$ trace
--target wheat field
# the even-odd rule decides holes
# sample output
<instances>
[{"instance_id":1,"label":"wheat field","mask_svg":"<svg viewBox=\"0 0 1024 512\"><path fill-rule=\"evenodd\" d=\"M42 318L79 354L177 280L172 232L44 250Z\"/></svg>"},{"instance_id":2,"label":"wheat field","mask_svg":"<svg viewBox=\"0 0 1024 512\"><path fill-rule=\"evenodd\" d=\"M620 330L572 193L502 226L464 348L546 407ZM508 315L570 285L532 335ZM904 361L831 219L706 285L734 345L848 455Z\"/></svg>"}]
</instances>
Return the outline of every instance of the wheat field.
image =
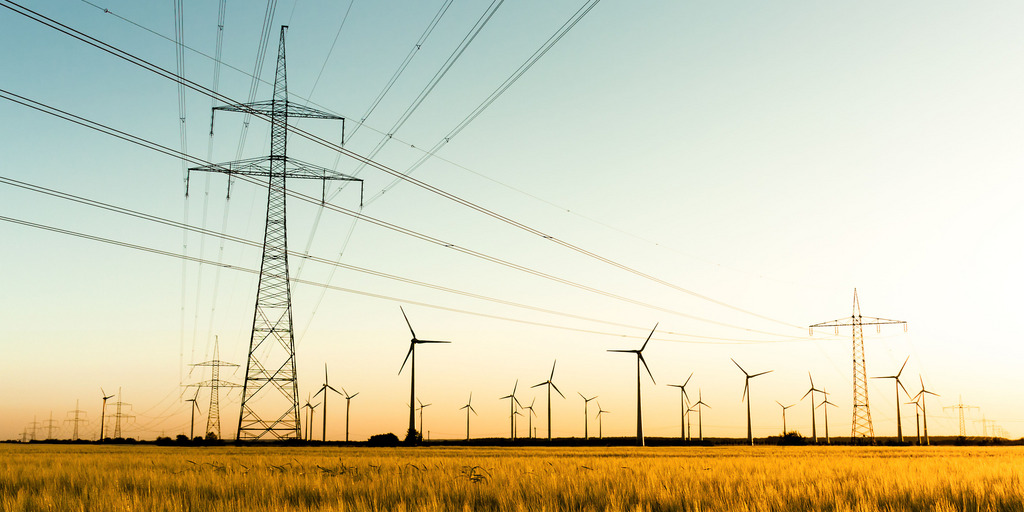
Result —
<instances>
[{"instance_id":1,"label":"wheat field","mask_svg":"<svg viewBox=\"0 0 1024 512\"><path fill-rule=\"evenodd\" d=\"M0 444L0 507L4 511L413 511L657 511L678 510L713 511L1024 511L1024 449L1015 447L978 447L884 448L827 447L517 448L445 448L183 447Z\"/></svg>"}]
</instances>

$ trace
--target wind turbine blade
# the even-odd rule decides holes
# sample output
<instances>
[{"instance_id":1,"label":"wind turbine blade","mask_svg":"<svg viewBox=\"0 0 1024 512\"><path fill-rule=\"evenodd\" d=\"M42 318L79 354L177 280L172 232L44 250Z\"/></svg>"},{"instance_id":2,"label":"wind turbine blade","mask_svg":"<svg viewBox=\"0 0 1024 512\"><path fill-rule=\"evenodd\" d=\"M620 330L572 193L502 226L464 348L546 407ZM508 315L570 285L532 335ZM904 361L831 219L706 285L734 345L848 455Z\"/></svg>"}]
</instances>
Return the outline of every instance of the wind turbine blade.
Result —
<instances>
[{"instance_id":1,"label":"wind turbine blade","mask_svg":"<svg viewBox=\"0 0 1024 512\"><path fill-rule=\"evenodd\" d=\"M897 378L896 381L899 387L903 389L904 392L908 398L910 397L909 393L903 385L901 381Z\"/></svg>"},{"instance_id":2,"label":"wind turbine blade","mask_svg":"<svg viewBox=\"0 0 1024 512\"><path fill-rule=\"evenodd\" d=\"M773 372L773 370L769 370L767 371L762 372L752 375L750 375L750 378L752 378L763 375Z\"/></svg>"},{"instance_id":3,"label":"wind turbine blade","mask_svg":"<svg viewBox=\"0 0 1024 512\"><path fill-rule=\"evenodd\" d=\"M802 400L808 396L813 391L814 391L813 387L807 391L801 398L801 400Z\"/></svg>"},{"instance_id":4,"label":"wind turbine blade","mask_svg":"<svg viewBox=\"0 0 1024 512\"><path fill-rule=\"evenodd\" d=\"M682 386L684 389L685 387L691 379L693 375L693 372L691 372L691 373L686 380Z\"/></svg>"},{"instance_id":5,"label":"wind turbine blade","mask_svg":"<svg viewBox=\"0 0 1024 512\"><path fill-rule=\"evenodd\" d=\"M546 381L544 382L542 382L535 385L531 386L531 388L534 388L545 385L549 382Z\"/></svg>"},{"instance_id":6,"label":"wind turbine blade","mask_svg":"<svg viewBox=\"0 0 1024 512\"><path fill-rule=\"evenodd\" d=\"M652 381L652 382L656 384L656 381L653 376L645 360L642 355L642 353L638 352L637 355L639 359L639 360L643 365L650 377Z\"/></svg>"},{"instance_id":7,"label":"wind turbine blade","mask_svg":"<svg viewBox=\"0 0 1024 512\"><path fill-rule=\"evenodd\" d=\"M349 399L351 399L356 397L360 392L358 392L352 395L346 397Z\"/></svg>"},{"instance_id":8,"label":"wind turbine blade","mask_svg":"<svg viewBox=\"0 0 1024 512\"><path fill-rule=\"evenodd\" d=\"M411 342L410 345L409 351L408 351L406 356L398 373L401 374L402 370L403 370L405 365L408 361L413 352L415 343Z\"/></svg>"},{"instance_id":9,"label":"wind turbine blade","mask_svg":"<svg viewBox=\"0 0 1024 512\"><path fill-rule=\"evenodd\" d=\"M314 395L313 393L313 397L317 397L318 396L326 390L326 387L321 387Z\"/></svg>"},{"instance_id":10,"label":"wind turbine blade","mask_svg":"<svg viewBox=\"0 0 1024 512\"><path fill-rule=\"evenodd\" d=\"M344 394L331 386L328 385L327 388L339 395L344 396L345 396Z\"/></svg>"},{"instance_id":11,"label":"wind turbine blade","mask_svg":"<svg viewBox=\"0 0 1024 512\"><path fill-rule=\"evenodd\" d=\"M327 363L325 363L325 384L329 382L328 377L328 372Z\"/></svg>"},{"instance_id":12,"label":"wind turbine blade","mask_svg":"<svg viewBox=\"0 0 1024 512\"><path fill-rule=\"evenodd\" d=\"M474 408L472 408L471 406L469 407L470 411L472 411L474 415L478 415Z\"/></svg>"},{"instance_id":13,"label":"wind turbine blade","mask_svg":"<svg viewBox=\"0 0 1024 512\"><path fill-rule=\"evenodd\" d=\"M555 366L557 362L557 360L554 360L552 368L551 373L549 377L549 381L553 380L553 375L555 370Z\"/></svg>"},{"instance_id":14,"label":"wind turbine blade","mask_svg":"<svg viewBox=\"0 0 1024 512\"><path fill-rule=\"evenodd\" d=\"M812 377L810 372L808 372L808 375L810 382L812 390L814 388L813 377Z\"/></svg>"},{"instance_id":15,"label":"wind turbine blade","mask_svg":"<svg viewBox=\"0 0 1024 512\"><path fill-rule=\"evenodd\" d=\"M518 399L517 397L513 396L512 398L517 405L521 408L523 408L522 404L521 403Z\"/></svg>"},{"instance_id":16,"label":"wind turbine blade","mask_svg":"<svg viewBox=\"0 0 1024 512\"><path fill-rule=\"evenodd\" d=\"M407 324L414 340L416 339L416 336L414 331L405 312L404 313L404 309L401 305L400 307L400 311L401 310Z\"/></svg>"},{"instance_id":17,"label":"wind turbine blade","mask_svg":"<svg viewBox=\"0 0 1024 512\"><path fill-rule=\"evenodd\" d=\"M613 349L609 349L608 352L628 353L633 353L638 351L632 350L627 350Z\"/></svg>"},{"instance_id":18,"label":"wind turbine blade","mask_svg":"<svg viewBox=\"0 0 1024 512\"><path fill-rule=\"evenodd\" d=\"M531 405L528 407L532 409L533 405L534 406L536 399L536 397L535 396L531 402Z\"/></svg>"},{"instance_id":19,"label":"wind turbine blade","mask_svg":"<svg viewBox=\"0 0 1024 512\"><path fill-rule=\"evenodd\" d=\"M905 361L901 367L899 371L896 375L897 379L902 373L902 372L906 365L909 360L909 356L908 355Z\"/></svg>"},{"instance_id":20,"label":"wind turbine blade","mask_svg":"<svg viewBox=\"0 0 1024 512\"><path fill-rule=\"evenodd\" d=\"M443 344L448 344L452 343L451 341L437 340L416 340L416 343L422 343Z\"/></svg>"},{"instance_id":21,"label":"wind turbine blade","mask_svg":"<svg viewBox=\"0 0 1024 512\"><path fill-rule=\"evenodd\" d=\"M465 405L459 408L459 410L462 410L467 409L470 407L467 405Z\"/></svg>"},{"instance_id":22,"label":"wind turbine blade","mask_svg":"<svg viewBox=\"0 0 1024 512\"><path fill-rule=\"evenodd\" d=\"M745 385L742 397L741 398L741 402L743 402L747 397L749 385L749 376L745 381Z\"/></svg>"},{"instance_id":23,"label":"wind turbine blade","mask_svg":"<svg viewBox=\"0 0 1024 512\"><path fill-rule=\"evenodd\" d=\"M586 397L583 395L581 394L583 393L578 392L578 395L586 401L587 401Z\"/></svg>"},{"instance_id":24,"label":"wind turbine blade","mask_svg":"<svg viewBox=\"0 0 1024 512\"><path fill-rule=\"evenodd\" d=\"M779 406L785 408L785 406L784 406L779 402L776 400L775 400L778 405L781 405Z\"/></svg>"},{"instance_id":25,"label":"wind turbine blade","mask_svg":"<svg viewBox=\"0 0 1024 512\"><path fill-rule=\"evenodd\" d=\"M552 381L550 384L560 396L564 399L565 397L562 393Z\"/></svg>"},{"instance_id":26,"label":"wind turbine blade","mask_svg":"<svg viewBox=\"0 0 1024 512\"><path fill-rule=\"evenodd\" d=\"M734 359L730 358L734 363L745 375L749 377L749 375Z\"/></svg>"},{"instance_id":27,"label":"wind turbine blade","mask_svg":"<svg viewBox=\"0 0 1024 512\"><path fill-rule=\"evenodd\" d=\"M472 398L472 391L469 396L468 403L469 404L471 404Z\"/></svg>"},{"instance_id":28,"label":"wind turbine blade","mask_svg":"<svg viewBox=\"0 0 1024 512\"><path fill-rule=\"evenodd\" d=\"M642 346L639 350L641 352L643 351L649 342L655 331L657 329L658 323L656 323L656 324L647 338Z\"/></svg>"}]
</instances>

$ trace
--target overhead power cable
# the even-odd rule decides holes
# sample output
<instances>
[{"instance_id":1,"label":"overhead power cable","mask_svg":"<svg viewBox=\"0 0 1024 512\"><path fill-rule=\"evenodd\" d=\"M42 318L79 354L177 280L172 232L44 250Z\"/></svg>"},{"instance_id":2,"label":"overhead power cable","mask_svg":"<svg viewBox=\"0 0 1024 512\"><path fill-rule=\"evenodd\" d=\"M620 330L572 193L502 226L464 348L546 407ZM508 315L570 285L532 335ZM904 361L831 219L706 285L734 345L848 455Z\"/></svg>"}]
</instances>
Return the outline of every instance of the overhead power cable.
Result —
<instances>
[{"instance_id":1,"label":"overhead power cable","mask_svg":"<svg viewBox=\"0 0 1024 512\"><path fill-rule=\"evenodd\" d=\"M358 290L340 287L302 279L291 279L293 283L325 287L333 290L396 302L447 311L541 327L584 333L624 338L643 339L643 334L629 335L539 322L467 310ZM208 265L218 265L224 268L259 275L259 270L246 267L217 262L174 252L70 230L0 215L0 221L98 242L119 247L165 256L184 259L193 262ZM798 339L771 341L737 342L728 342L701 340L687 340L656 338L660 341L702 344L743 344L796 342L809 340Z\"/></svg>"},{"instance_id":2,"label":"overhead power cable","mask_svg":"<svg viewBox=\"0 0 1024 512\"><path fill-rule=\"evenodd\" d=\"M341 213L375 225L389 229L419 240L530 274L550 281L614 299L692 319L696 321L727 328L782 338L792 338L792 336L747 328L726 323L619 295L558 277L548 273L469 249L432 237L427 234L329 203L324 204L317 198L298 193L290 188L285 194L291 197ZM183 155L169 147L52 107L29 98L0 89L0 97L27 106L31 109L110 135L177 159L185 159L196 164L205 166L216 165L193 156ZM249 176L240 176L240 179L262 186L261 181Z\"/></svg>"},{"instance_id":3,"label":"overhead power cable","mask_svg":"<svg viewBox=\"0 0 1024 512\"><path fill-rule=\"evenodd\" d=\"M353 265L334 262L325 258L289 251L289 256L386 279L485 301L537 312L646 332L647 327L614 322L606 319L589 317L516 302L417 280ZM256 248L261 247L263 243L220 232L216 232L202 227L184 225L175 221L135 210L114 205L7 177L0 176L0 183L57 198L167 226L176 229L185 229L199 234ZM661 331L665 334L693 338L702 338L710 340L741 342L772 342L774 341L726 338L670 331ZM811 338L794 337L793 341Z\"/></svg>"},{"instance_id":4,"label":"overhead power cable","mask_svg":"<svg viewBox=\"0 0 1024 512\"><path fill-rule=\"evenodd\" d=\"M319 198L299 193L293 190L286 190L287 195L358 219L371 224L493 263L572 287L632 304L719 326L737 329L749 332L785 338L793 338L789 335L753 329L701 317L627 297L562 278L450 243L440 239L330 203L322 204ZM107 126L4 90L0 88L0 97L33 109L115 137L175 158L184 159L199 165L216 165L193 156L183 154L173 149L134 135ZM263 187L262 183L253 177L242 176L239 178Z\"/></svg>"},{"instance_id":5,"label":"overhead power cable","mask_svg":"<svg viewBox=\"0 0 1024 512\"><path fill-rule=\"evenodd\" d=\"M711 303L757 318L795 328L804 329L799 326L744 309L679 286L555 237L465 199L367 158L302 129L294 128L293 133L322 146L342 153L357 161L413 184L437 195L524 231L548 240L573 251L632 274ZM239 102L218 93L125 51L94 38L9 0L0 0L3 7L56 30L170 80L183 83L188 87L207 95L215 95L223 101L241 110L247 110L256 115L260 114ZM752 332L759 331L743 328Z\"/></svg>"}]
</instances>

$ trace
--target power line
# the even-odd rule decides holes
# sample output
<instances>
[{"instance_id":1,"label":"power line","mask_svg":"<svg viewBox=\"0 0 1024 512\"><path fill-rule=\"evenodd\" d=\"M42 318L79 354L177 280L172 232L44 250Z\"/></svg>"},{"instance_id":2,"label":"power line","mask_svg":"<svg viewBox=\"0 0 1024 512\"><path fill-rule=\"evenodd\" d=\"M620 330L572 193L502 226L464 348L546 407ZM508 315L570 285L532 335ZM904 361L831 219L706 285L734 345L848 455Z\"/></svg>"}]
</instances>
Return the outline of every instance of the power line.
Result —
<instances>
[{"instance_id":1,"label":"power line","mask_svg":"<svg viewBox=\"0 0 1024 512\"><path fill-rule=\"evenodd\" d=\"M713 320L655 305L582 284L476 251L449 243L443 240L326 202L323 207L408 236L516 270L596 294L656 310L715 325L789 339L794 338L788 335L752 329ZM0 88L0 97L36 110L153 150L175 158L187 159L191 162L203 165L215 165L190 155L184 155L170 148L139 137L38 102ZM318 198L288 190L287 195L314 204L322 204ZM252 177L242 176L240 178L252 183L262 185L259 181Z\"/></svg>"},{"instance_id":2,"label":"power line","mask_svg":"<svg viewBox=\"0 0 1024 512\"><path fill-rule=\"evenodd\" d=\"M524 231L551 241L570 250L643 278L709 302L747 315L792 327L798 326L738 307L679 286L572 244L436 187L420 180L413 178L306 131L295 127L294 133L322 146L342 153L358 161L411 183L437 195ZM216 96L237 109L259 115L256 111L181 76L177 76L165 69L118 48L108 44L8 0L2 0L6 8L72 37L170 80L183 83L200 93ZM731 325L677 312L672 313L725 326L736 327ZM777 334L745 328L739 329L773 335ZM339 207L332 207L337 211L346 210ZM353 215L366 216L352 211ZM447 245L458 250L462 249Z\"/></svg>"}]
</instances>

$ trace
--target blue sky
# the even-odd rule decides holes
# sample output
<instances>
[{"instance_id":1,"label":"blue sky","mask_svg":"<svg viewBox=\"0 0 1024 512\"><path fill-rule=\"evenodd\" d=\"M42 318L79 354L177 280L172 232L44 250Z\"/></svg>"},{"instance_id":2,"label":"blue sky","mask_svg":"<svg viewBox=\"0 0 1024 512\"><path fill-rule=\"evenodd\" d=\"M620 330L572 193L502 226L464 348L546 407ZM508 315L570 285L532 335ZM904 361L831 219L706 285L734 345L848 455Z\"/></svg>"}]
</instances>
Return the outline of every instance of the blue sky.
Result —
<instances>
[{"instance_id":1,"label":"blue sky","mask_svg":"<svg viewBox=\"0 0 1024 512\"><path fill-rule=\"evenodd\" d=\"M616 294L743 329L731 328L613 300L539 279L395 234L303 202L289 202L290 248L368 268L549 309L634 326L627 328L521 310L307 263L300 278L403 299L395 302L297 284L294 289L301 396L319 387L323 362L332 366L332 380L355 392L353 437L403 430L408 377L396 375L409 339L397 305L419 302L618 336L591 334L407 305L418 334L457 342L422 351L417 370L433 436L462 436L464 397L474 392L474 436L506 434L506 395L517 378L529 385L542 381L557 357L556 382L570 399L554 405L554 435L580 435L583 394L601 396L606 434L630 435L635 422L632 362L605 349L634 347L657 321L664 330L705 337L656 335L646 355L659 384L644 383L646 431L652 436L678 433L677 390L665 386L689 375L715 409L704 420L709 434L743 436L742 379L730 356L752 371L775 369L754 386L755 436L775 433L782 425L774 400L793 402L805 391L807 370L833 394L832 432L849 432L851 382L849 333L807 333L806 325L849 315L853 287L859 288L864 315L908 320L911 329L867 330L868 375L889 375L910 355L908 389L917 392L917 374L944 396L928 404L935 434L956 433L952 412L940 409L962 397L1017 438L1024 434L1017 373L1021 271L1020 153L1021 7L1011 1L975 6L952 2L825 4L810 2L602 2L492 105L413 176L557 237L700 294L790 324L765 321L632 276L404 183L365 207L364 213L456 244ZM32 419L71 410L76 399L97 419L99 387L123 389L138 418L128 430L142 437L180 433L189 419L179 384L202 379L185 365L206 358L217 335L224 359L244 364L256 280L251 274L183 263L174 259L3 223L1 307L5 315L1 437L16 437ZM266 191L240 182L227 202L224 176L193 176L190 199L183 198L180 162L5 101L0 104L3 176L181 221L253 240L261 240ZM287 24L289 85L293 101L308 100L356 121L362 116L438 11L442 2L354 2L339 33L349 2L279 2L262 77L272 79L278 25ZM178 149L177 93L174 84L4 9L2 88ZM403 171L458 124L577 10L583 2L509 2L502 7L375 160ZM0 215L182 253L181 231L6 186L0 187ZM345 147L366 155L401 115L484 11L486 4L455 1L387 96ZM24 5L168 69L175 68L175 44L82 1ZM227 3L220 91L241 101L248 93L264 9ZM218 113L212 146L209 139L210 98L188 91L186 124L190 154L225 162L237 152L242 116ZM185 3L184 43L213 55L218 2ZM125 2L95 4L173 40L173 9ZM259 251L190 235L187 254L251 268L258 266ZM895 405L889 382L871 381L870 397L877 435L895 433ZM337 155L292 136L291 156L330 167ZM214 78L211 60L187 51L186 76L208 87ZM268 127L254 120L242 155L267 153ZM298 127L330 139L340 132L332 121L300 121ZM362 173L368 198L393 179L369 168ZM340 401L332 402L328 437L342 437ZM238 393L223 398L224 425L233 425ZM359 206L354 188L332 200L347 209ZM810 430L803 407L786 419L799 430ZM299 182L294 189L317 196L319 184ZM338 170L352 173L357 165L341 157ZM256 99L270 97L263 83Z\"/></svg>"}]
</instances>

